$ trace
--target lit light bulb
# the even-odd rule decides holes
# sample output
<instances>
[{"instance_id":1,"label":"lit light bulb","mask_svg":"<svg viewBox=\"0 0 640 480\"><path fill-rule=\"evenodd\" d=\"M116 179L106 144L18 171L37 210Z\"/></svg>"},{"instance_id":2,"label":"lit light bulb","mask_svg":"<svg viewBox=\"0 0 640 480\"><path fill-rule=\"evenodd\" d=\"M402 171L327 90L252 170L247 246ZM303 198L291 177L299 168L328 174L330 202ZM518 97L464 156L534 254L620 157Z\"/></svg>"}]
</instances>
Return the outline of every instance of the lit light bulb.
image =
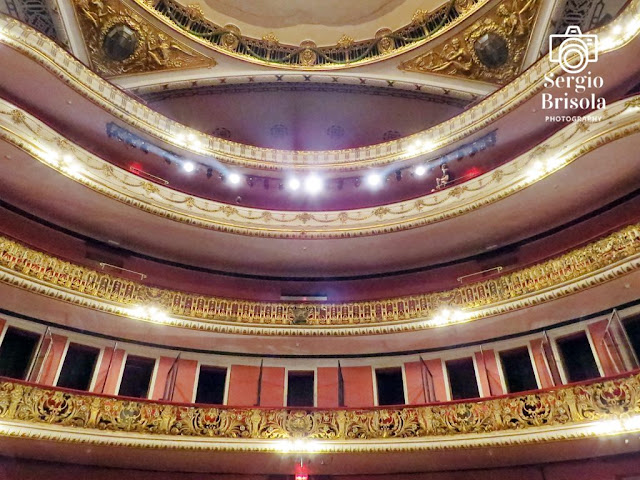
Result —
<instances>
[{"instance_id":1,"label":"lit light bulb","mask_svg":"<svg viewBox=\"0 0 640 480\"><path fill-rule=\"evenodd\" d=\"M195 164L194 166L193 162L184 162L182 166L185 171L191 173L189 172L193 172L195 168Z\"/></svg>"},{"instance_id":2,"label":"lit light bulb","mask_svg":"<svg viewBox=\"0 0 640 480\"><path fill-rule=\"evenodd\" d=\"M378 187L382 184L382 178L380 174L376 173L370 173L366 178L366 182L369 186L373 188Z\"/></svg>"},{"instance_id":3,"label":"lit light bulb","mask_svg":"<svg viewBox=\"0 0 640 480\"><path fill-rule=\"evenodd\" d=\"M416 176L423 176L426 172L426 167L423 165L419 165L415 168L414 172Z\"/></svg>"},{"instance_id":4,"label":"lit light bulb","mask_svg":"<svg viewBox=\"0 0 640 480\"><path fill-rule=\"evenodd\" d=\"M241 180L241 176L239 174L235 173L231 173L230 175L229 173L228 179L229 183L233 185L237 185L239 184Z\"/></svg>"},{"instance_id":5,"label":"lit light bulb","mask_svg":"<svg viewBox=\"0 0 640 480\"><path fill-rule=\"evenodd\" d=\"M287 184L289 190L296 191L300 188L301 184L300 180L296 178L290 178Z\"/></svg>"},{"instance_id":6,"label":"lit light bulb","mask_svg":"<svg viewBox=\"0 0 640 480\"><path fill-rule=\"evenodd\" d=\"M305 178L304 186L306 191L310 194L316 194L320 192L323 188L323 182L321 178L313 174Z\"/></svg>"}]
</instances>

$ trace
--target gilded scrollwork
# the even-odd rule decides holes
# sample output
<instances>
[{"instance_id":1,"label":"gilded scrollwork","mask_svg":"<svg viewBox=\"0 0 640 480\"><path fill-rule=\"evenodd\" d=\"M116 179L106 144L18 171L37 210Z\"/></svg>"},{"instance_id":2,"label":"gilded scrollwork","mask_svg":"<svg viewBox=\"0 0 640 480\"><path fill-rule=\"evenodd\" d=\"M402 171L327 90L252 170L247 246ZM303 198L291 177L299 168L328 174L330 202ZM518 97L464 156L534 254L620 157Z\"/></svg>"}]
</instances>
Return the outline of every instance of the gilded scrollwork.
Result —
<instances>
[{"instance_id":1,"label":"gilded scrollwork","mask_svg":"<svg viewBox=\"0 0 640 480\"><path fill-rule=\"evenodd\" d=\"M157 403L145 400L137 401L58 390L51 387L28 385L7 380L0 382L0 421L17 421L35 427L39 424L116 432L218 439L246 439L269 440L307 438L328 441L335 440L353 442L390 439L412 439L428 441L451 437L464 439L468 435L478 436L491 433L562 427L579 426L602 420L623 419L640 415L640 374L515 396L432 405L373 409L313 409L205 407Z\"/></svg>"},{"instance_id":2,"label":"gilded scrollwork","mask_svg":"<svg viewBox=\"0 0 640 480\"><path fill-rule=\"evenodd\" d=\"M301 168L321 168L329 165L333 168L350 169L385 165L406 158L406 150L414 143L415 136L387 142L382 149L380 145L333 151L288 151L246 146L218 138L213 138L187 128L137 102L112 85L98 78L80 62L44 35L6 15L0 13L0 27L4 31L0 43L7 44L57 76L82 95L89 98L101 108L127 124L171 144L177 135L195 135L205 148L206 153L230 164L273 169L294 167ZM469 133L486 127L531 99L544 88L543 78L558 66L545 57L528 69L526 76L521 76L512 82L509 89L501 89L489 98L452 119L421 133L442 148L467 137ZM615 31L623 27L621 20L616 20L596 30L599 35L615 35ZM627 5L622 16L637 17L640 13L640 1L634 0ZM630 38L639 35L640 27L629 32ZM127 114L122 113L121 105L127 105ZM498 176L504 172L498 170L493 175ZM425 202L420 199L416 204L421 205ZM386 45L390 46L393 40L389 39ZM378 39L390 38L382 35Z\"/></svg>"},{"instance_id":3,"label":"gilded scrollwork","mask_svg":"<svg viewBox=\"0 0 640 480\"><path fill-rule=\"evenodd\" d=\"M228 25L222 26L202 17L195 18L189 13L193 6L186 6L175 0L160 0L150 3L143 0L134 0L151 14L159 18L166 23L184 32L194 40L223 53L242 59L258 63L276 64L281 67L306 69L333 69L374 62L389 56L427 43L460 23L479 8L487 4L491 0L460 0L448 1L431 11L420 9L415 12L410 23L381 37L377 35L373 38L357 41L345 33L335 44L326 46L304 45L281 44L268 38L253 38L242 34Z\"/></svg>"},{"instance_id":4,"label":"gilded scrollwork","mask_svg":"<svg viewBox=\"0 0 640 480\"><path fill-rule=\"evenodd\" d=\"M529 38L541 3L540 0L506 0L495 7L481 19L444 44L399 65L400 69L408 71L443 74L500 84L504 84L516 77L521 68Z\"/></svg>"},{"instance_id":5,"label":"gilded scrollwork","mask_svg":"<svg viewBox=\"0 0 640 480\"><path fill-rule=\"evenodd\" d=\"M144 20L118 0L75 0L74 4L93 67L100 74L110 76L147 72L167 69L184 68L211 67L215 65L215 61L176 41ZM198 15L197 9L191 6L190 15ZM109 49L113 37L114 50Z\"/></svg>"},{"instance_id":6,"label":"gilded scrollwork","mask_svg":"<svg viewBox=\"0 0 640 480\"><path fill-rule=\"evenodd\" d=\"M585 277L584 289L595 284L588 276L629 259L636 258L640 252L640 224L634 224L585 246L550 260L488 280L445 291L382 300L325 304L267 303L204 296L153 287L68 262L28 247L6 237L0 237L0 270L19 273L23 278L36 280L52 288L75 292L103 301L114 302L128 308L140 305L155 305L164 309L170 315L202 321L220 321L251 325L302 327L351 327L361 325L383 325L399 321L412 322L433 317L443 306L469 310L517 301ZM568 291L574 292L580 289L571 285ZM549 298L557 298L559 294L555 293ZM201 324L192 328L204 328ZM1 279L7 283L9 277Z\"/></svg>"}]
</instances>

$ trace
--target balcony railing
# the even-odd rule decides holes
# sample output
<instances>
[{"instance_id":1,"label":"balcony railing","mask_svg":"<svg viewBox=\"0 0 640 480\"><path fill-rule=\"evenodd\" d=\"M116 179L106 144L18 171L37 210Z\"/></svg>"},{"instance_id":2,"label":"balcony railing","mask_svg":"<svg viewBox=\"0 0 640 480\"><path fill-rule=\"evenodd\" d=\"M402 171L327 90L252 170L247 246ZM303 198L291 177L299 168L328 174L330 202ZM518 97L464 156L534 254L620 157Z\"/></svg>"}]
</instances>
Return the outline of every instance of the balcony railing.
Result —
<instances>
[{"instance_id":1,"label":"balcony railing","mask_svg":"<svg viewBox=\"0 0 640 480\"><path fill-rule=\"evenodd\" d=\"M322 450L323 441L366 441L386 439L412 439L426 442L444 437L459 436L461 441L469 434L488 436L494 433L539 432L543 429L556 430L577 427L580 433L572 436L590 436L640 430L640 374L637 370L620 376L508 396L416 406L382 407L363 409L314 409L202 406L104 396L36 385L8 379L0 379L0 431L3 424L27 426L37 429L44 425L80 429L142 434L150 436L201 437L214 439L297 440L321 441L315 446Z\"/></svg>"}]
</instances>

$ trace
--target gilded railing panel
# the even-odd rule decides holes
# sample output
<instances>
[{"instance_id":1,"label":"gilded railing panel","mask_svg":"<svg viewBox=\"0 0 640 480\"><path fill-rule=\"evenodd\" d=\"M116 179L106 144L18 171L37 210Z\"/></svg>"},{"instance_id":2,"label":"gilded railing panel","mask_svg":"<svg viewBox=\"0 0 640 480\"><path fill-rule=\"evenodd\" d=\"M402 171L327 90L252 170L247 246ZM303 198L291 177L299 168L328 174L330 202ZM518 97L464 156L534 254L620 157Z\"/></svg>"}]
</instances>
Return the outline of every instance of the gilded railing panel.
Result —
<instances>
[{"instance_id":1,"label":"gilded railing panel","mask_svg":"<svg viewBox=\"0 0 640 480\"><path fill-rule=\"evenodd\" d=\"M39 424L150 435L162 435L219 439L250 439L267 440L297 438L320 440L364 441L386 439L411 439L428 441L432 438L523 431L534 429L576 426L601 420L635 418L640 414L640 373L627 376L519 395L475 401L455 402L434 405L362 409L274 409L176 405L63 391L48 387L28 385L7 380L0 382L0 421L16 421L31 424L35 427Z\"/></svg>"},{"instance_id":2,"label":"gilded railing panel","mask_svg":"<svg viewBox=\"0 0 640 480\"><path fill-rule=\"evenodd\" d=\"M294 326L300 329L320 329L324 327L346 327L408 323L415 328L438 326L437 322L421 321L431 319L443 308L456 308L470 313L463 320L474 318L474 309L494 306L550 291L555 288L585 278L583 284L571 285L567 292L549 294L552 299L600 283L590 277L602 270L626 262L625 266L617 274L607 274L602 282L637 268L627 263L640 256L640 224L634 224L585 246L538 264L483 281L444 291L372 301L303 305L285 302L255 302L192 294L186 292L157 288L71 263L28 247L6 237L0 237L0 271L19 273L22 278L33 279L55 289L63 289L123 307L154 306L177 318L259 326ZM12 281L9 275L0 276L0 281L21 286L20 281ZM195 328L203 328L201 323Z\"/></svg>"},{"instance_id":3,"label":"gilded railing panel","mask_svg":"<svg viewBox=\"0 0 640 480\"><path fill-rule=\"evenodd\" d=\"M483 6L487 4L489 0L448 0L432 11L417 10L410 23L394 31L385 28L380 30L374 38L357 41L345 34L336 45L318 46L312 41L307 40L298 45L283 44L272 34L261 39L249 37L242 34L236 26L221 26L204 17L202 10L192 5L185 6L173 0L135 0L138 5L167 24L183 32L192 39L196 40L218 52L244 60L287 68L309 70L324 70L350 67L380 61L416 48L438 37L460 23Z\"/></svg>"},{"instance_id":4,"label":"gilded railing panel","mask_svg":"<svg viewBox=\"0 0 640 480\"><path fill-rule=\"evenodd\" d=\"M125 123L167 143L197 155L205 154L233 164L272 169L290 168L315 169L323 167L341 169L363 168L412 158L445 147L486 127L524 103L543 89L545 75L559 70L557 64L550 62L547 57L543 58L505 88L456 117L418 134L382 144L345 150L319 151L288 151L268 149L244 145L209 136L177 123L143 105L100 78L43 35L11 18L0 14L0 42L20 51L52 72L81 94ZM606 26L598 29L596 33L608 41L601 43L601 53L619 48L634 39L640 31L640 0L632 0L620 15ZM181 137L188 138L192 136L203 149L195 149L176 140ZM426 141L433 146L415 153L415 141Z\"/></svg>"}]
</instances>

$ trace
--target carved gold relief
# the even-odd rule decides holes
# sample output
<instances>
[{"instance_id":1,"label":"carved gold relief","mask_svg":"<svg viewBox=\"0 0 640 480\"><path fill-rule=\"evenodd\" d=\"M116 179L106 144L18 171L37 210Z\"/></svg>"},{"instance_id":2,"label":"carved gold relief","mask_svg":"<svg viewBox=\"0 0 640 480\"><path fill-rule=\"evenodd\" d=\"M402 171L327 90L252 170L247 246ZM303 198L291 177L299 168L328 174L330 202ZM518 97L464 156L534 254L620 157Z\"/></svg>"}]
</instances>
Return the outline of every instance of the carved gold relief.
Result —
<instances>
[{"instance_id":1,"label":"carved gold relief","mask_svg":"<svg viewBox=\"0 0 640 480\"><path fill-rule=\"evenodd\" d=\"M541 292L547 292L550 298L559 298L560 294L550 290L559 285L566 285L577 279L586 278L582 285L569 285L568 289L571 293L598 284L597 279L588 277L610 265L616 265L640 253L640 224L630 226L586 246L545 262L492 279L460 287L452 290L373 301L303 305L283 302L276 303L256 302L198 295L153 287L67 262L0 236L0 267L51 286L109 302L117 302L123 306L154 305L177 317L260 325L354 326L359 325L373 325L430 318L443 308L475 309L510 302ZM629 267L620 273L627 273L634 267ZM531 306L533 301L527 300L526 305ZM612 274L606 274L607 279L613 278ZM0 275L0 281L8 281Z\"/></svg>"},{"instance_id":2,"label":"carved gold relief","mask_svg":"<svg viewBox=\"0 0 640 480\"><path fill-rule=\"evenodd\" d=\"M540 0L508 0L501 3L482 19L442 45L413 59L400 64L399 68L408 71L443 74L501 84L505 84L516 77L521 67L540 3ZM464 8L465 0L458 0L458 8ZM487 48L490 50L484 59L482 51Z\"/></svg>"},{"instance_id":3,"label":"carved gold relief","mask_svg":"<svg viewBox=\"0 0 640 480\"><path fill-rule=\"evenodd\" d=\"M144 21L141 17L117 0L75 0L75 6L84 39L88 49L93 67L100 74L110 76L179 68L210 67L216 65L215 61L200 54L194 50L170 38L161 31ZM113 43L117 49L114 54L108 47L112 36L117 36ZM190 6L190 11L196 18L199 14L195 6Z\"/></svg>"},{"instance_id":4,"label":"carved gold relief","mask_svg":"<svg viewBox=\"0 0 640 480\"><path fill-rule=\"evenodd\" d=\"M507 442L520 443L534 439L523 439L522 432L531 429L533 434L545 428L552 432L559 427L578 427L603 420L634 418L640 413L640 374L522 395L468 402L398 408L343 410L263 409L255 408L205 407L166 404L76 393L6 381L0 382L0 421L22 422L36 428L38 424L72 428L134 433L155 436L193 437L271 440L293 438L348 441L342 448L347 449L350 442L390 439L412 439L428 441L451 436L464 440L465 435L488 435L495 432L520 434ZM582 430L582 436L594 435L594 430ZM367 445L374 449L376 443L372 442Z\"/></svg>"}]
</instances>

